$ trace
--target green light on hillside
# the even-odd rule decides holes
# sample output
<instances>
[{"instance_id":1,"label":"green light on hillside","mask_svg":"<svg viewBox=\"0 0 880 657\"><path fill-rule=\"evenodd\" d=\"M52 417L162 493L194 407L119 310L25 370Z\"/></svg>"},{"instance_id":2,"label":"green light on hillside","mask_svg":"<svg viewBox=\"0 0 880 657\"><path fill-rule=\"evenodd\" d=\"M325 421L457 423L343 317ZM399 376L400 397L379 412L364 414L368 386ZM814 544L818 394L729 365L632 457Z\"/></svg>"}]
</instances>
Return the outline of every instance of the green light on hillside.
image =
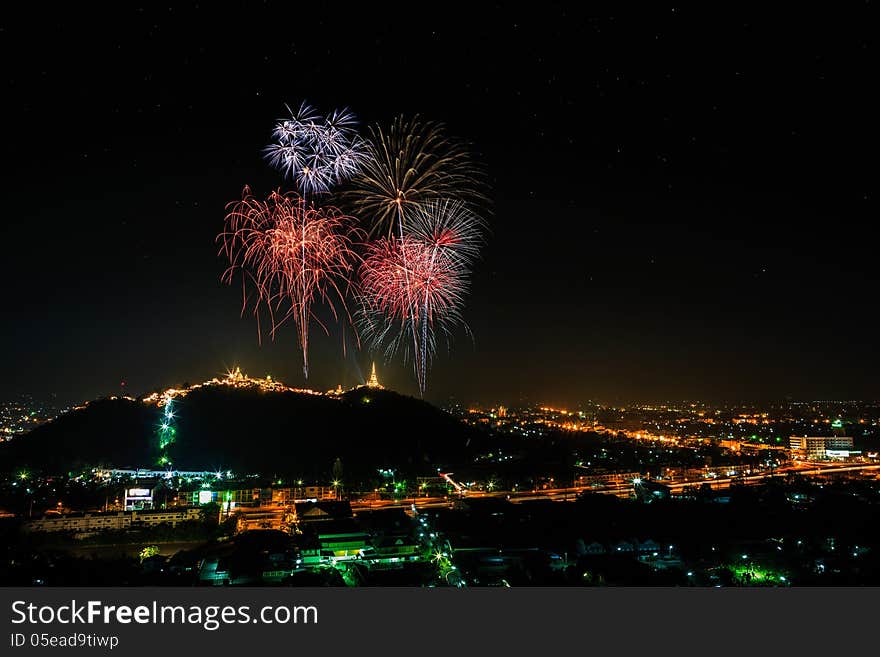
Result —
<instances>
[{"instance_id":1,"label":"green light on hillside","mask_svg":"<svg viewBox=\"0 0 880 657\"><path fill-rule=\"evenodd\" d=\"M157 430L157 439L159 450L161 453L157 463L160 465L170 465L171 461L168 453L168 449L171 444L175 442L176 428L173 424L175 417L171 399L169 399L166 404L164 411L164 416Z\"/></svg>"},{"instance_id":2,"label":"green light on hillside","mask_svg":"<svg viewBox=\"0 0 880 657\"><path fill-rule=\"evenodd\" d=\"M782 573L768 568L764 568L756 565L749 565L747 566L741 565L732 567L733 573L737 579L746 583L750 582L761 584L786 583L787 579Z\"/></svg>"}]
</instances>

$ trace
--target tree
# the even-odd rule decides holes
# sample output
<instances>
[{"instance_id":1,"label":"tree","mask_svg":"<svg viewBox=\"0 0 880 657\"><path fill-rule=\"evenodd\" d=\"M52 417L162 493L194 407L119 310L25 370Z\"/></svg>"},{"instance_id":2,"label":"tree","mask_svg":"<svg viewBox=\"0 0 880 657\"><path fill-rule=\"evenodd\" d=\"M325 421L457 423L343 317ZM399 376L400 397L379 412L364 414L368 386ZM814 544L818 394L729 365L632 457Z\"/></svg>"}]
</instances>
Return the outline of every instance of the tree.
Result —
<instances>
[{"instance_id":1,"label":"tree","mask_svg":"<svg viewBox=\"0 0 880 657\"><path fill-rule=\"evenodd\" d=\"M220 515L220 505L216 502L211 502L202 506L201 511L201 521L210 525L216 525L219 523Z\"/></svg>"},{"instance_id":2,"label":"tree","mask_svg":"<svg viewBox=\"0 0 880 657\"><path fill-rule=\"evenodd\" d=\"M142 563L146 560L159 554L159 546L154 545L144 547L140 552L139 555L140 562Z\"/></svg>"}]
</instances>

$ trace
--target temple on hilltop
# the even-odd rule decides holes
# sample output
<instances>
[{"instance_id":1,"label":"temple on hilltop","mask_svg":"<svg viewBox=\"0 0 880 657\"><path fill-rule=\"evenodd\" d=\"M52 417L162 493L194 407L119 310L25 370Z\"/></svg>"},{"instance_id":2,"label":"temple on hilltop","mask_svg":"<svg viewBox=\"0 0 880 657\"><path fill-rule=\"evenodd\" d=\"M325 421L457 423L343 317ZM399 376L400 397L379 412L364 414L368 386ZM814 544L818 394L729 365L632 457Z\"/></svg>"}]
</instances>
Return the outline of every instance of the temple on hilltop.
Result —
<instances>
[{"instance_id":1,"label":"temple on hilltop","mask_svg":"<svg viewBox=\"0 0 880 657\"><path fill-rule=\"evenodd\" d=\"M384 386L379 382L376 371L375 363L373 362L370 376L367 382L363 384L357 385L351 388L351 390L355 390L363 388L380 389L384 389ZM340 383L337 388L327 391L326 395L337 396L343 395L345 391Z\"/></svg>"},{"instance_id":2,"label":"temple on hilltop","mask_svg":"<svg viewBox=\"0 0 880 657\"><path fill-rule=\"evenodd\" d=\"M378 388L380 389L384 387L379 383L376 372L375 362L373 362L371 374L366 386L372 388Z\"/></svg>"},{"instance_id":3,"label":"temple on hilltop","mask_svg":"<svg viewBox=\"0 0 880 657\"><path fill-rule=\"evenodd\" d=\"M236 366L233 370L227 372L225 378L215 377L207 381L191 385L181 389L169 388L162 392L156 392L142 398L143 402L149 404L155 403L158 407L163 407L173 399L185 397L194 390L216 386L222 386L245 389L258 389L265 392L293 392L302 394L321 395L322 393L306 388L291 388L278 381L274 380L268 373L264 379L255 379L242 372L240 367Z\"/></svg>"}]
</instances>

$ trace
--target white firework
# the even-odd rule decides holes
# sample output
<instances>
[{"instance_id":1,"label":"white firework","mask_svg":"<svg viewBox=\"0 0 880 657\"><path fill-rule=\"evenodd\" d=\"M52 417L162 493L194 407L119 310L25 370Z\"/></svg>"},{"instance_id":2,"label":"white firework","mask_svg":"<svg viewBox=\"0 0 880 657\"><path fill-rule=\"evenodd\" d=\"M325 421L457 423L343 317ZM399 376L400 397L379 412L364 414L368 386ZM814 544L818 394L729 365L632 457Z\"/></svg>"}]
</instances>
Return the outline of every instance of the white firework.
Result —
<instances>
[{"instance_id":1,"label":"white firework","mask_svg":"<svg viewBox=\"0 0 880 657\"><path fill-rule=\"evenodd\" d=\"M320 114L304 102L296 112L290 110L290 117L278 120L272 134L273 141L266 148L264 153L269 163L291 179L304 194L315 194L327 192L332 185L340 183L356 175L360 170L368 156L367 144L356 134L357 120L349 109L333 110L327 117Z\"/></svg>"}]
</instances>

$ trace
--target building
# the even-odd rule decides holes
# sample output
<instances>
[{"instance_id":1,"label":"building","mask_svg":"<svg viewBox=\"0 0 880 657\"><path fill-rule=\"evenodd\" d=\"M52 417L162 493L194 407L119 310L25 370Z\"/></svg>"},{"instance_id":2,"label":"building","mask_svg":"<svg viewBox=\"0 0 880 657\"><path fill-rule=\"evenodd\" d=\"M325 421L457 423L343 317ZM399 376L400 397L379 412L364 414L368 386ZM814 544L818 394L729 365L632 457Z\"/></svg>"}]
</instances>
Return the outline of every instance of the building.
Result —
<instances>
[{"instance_id":1,"label":"building","mask_svg":"<svg viewBox=\"0 0 880 657\"><path fill-rule=\"evenodd\" d=\"M360 514L358 518L359 523L371 537L372 548L366 549L362 556L372 569L379 568L383 569L401 567L408 563L420 561L424 558L424 547L415 533L422 531L416 528L417 523L401 508L383 509Z\"/></svg>"},{"instance_id":2,"label":"building","mask_svg":"<svg viewBox=\"0 0 880 657\"><path fill-rule=\"evenodd\" d=\"M106 481L110 480L139 479L150 479L155 480L180 478L193 479L203 479L216 478L224 476L232 477L232 472L200 471L192 471L161 469L148 469L144 468L132 469L108 469L96 468L91 471L93 478Z\"/></svg>"},{"instance_id":3,"label":"building","mask_svg":"<svg viewBox=\"0 0 880 657\"><path fill-rule=\"evenodd\" d=\"M130 528L132 513L120 512L116 513L89 513L81 514L55 515L29 521L23 524L23 530L33 532L54 532L59 531L78 532L91 532L107 530L121 530Z\"/></svg>"},{"instance_id":4,"label":"building","mask_svg":"<svg viewBox=\"0 0 880 657\"><path fill-rule=\"evenodd\" d=\"M795 457L807 460L826 460L846 458L856 453L853 449L854 445L852 437L833 435L835 436L791 436L789 445Z\"/></svg>"},{"instance_id":5,"label":"building","mask_svg":"<svg viewBox=\"0 0 880 657\"><path fill-rule=\"evenodd\" d=\"M599 488L619 486L625 486L642 479L643 475L637 472L627 472L625 473L593 474L578 475L575 479L574 483L576 487L595 488Z\"/></svg>"},{"instance_id":6,"label":"building","mask_svg":"<svg viewBox=\"0 0 880 657\"><path fill-rule=\"evenodd\" d=\"M236 512L236 528L239 533L252 530L283 530L288 526L291 519L289 511L283 507L274 506L261 506L259 507L240 507Z\"/></svg>"},{"instance_id":7,"label":"building","mask_svg":"<svg viewBox=\"0 0 880 657\"><path fill-rule=\"evenodd\" d=\"M296 522L300 523L305 522L316 522L329 521L352 518L353 514L351 506L348 501L329 501L315 502L308 501L294 503L294 515Z\"/></svg>"},{"instance_id":8,"label":"building","mask_svg":"<svg viewBox=\"0 0 880 657\"><path fill-rule=\"evenodd\" d=\"M786 448L781 445L773 445L765 443L759 443L736 440L729 440L723 439L719 441L720 446L738 454L748 454L759 455L763 452L767 453L772 452L784 452Z\"/></svg>"},{"instance_id":9,"label":"building","mask_svg":"<svg viewBox=\"0 0 880 657\"><path fill-rule=\"evenodd\" d=\"M169 510L134 511L131 515L131 525L133 528L144 527L150 527L165 524L175 525L182 522L201 520L202 516L201 510L197 508L188 507Z\"/></svg>"},{"instance_id":10,"label":"building","mask_svg":"<svg viewBox=\"0 0 880 657\"><path fill-rule=\"evenodd\" d=\"M152 509L153 505L154 494L153 493L154 489L149 487L140 487L136 488L125 488L124 507L126 511Z\"/></svg>"},{"instance_id":11,"label":"building","mask_svg":"<svg viewBox=\"0 0 880 657\"><path fill-rule=\"evenodd\" d=\"M179 508L171 510L146 510L111 513L92 513L49 516L27 522L23 527L24 531L45 532L66 531L79 533L109 530L120 530L152 527L164 524L175 526L179 523L201 519L201 510L197 508Z\"/></svg>"},{"instance_id":12,"label":"building","mask_svg":"<svg viewBox=\"0 0 880 657\"><path fill-rule=\"evenodd\" d=\"M328 500L336 500L338 491L333 487L327 486L299 486L294 487L274 487L216 490L202 488L180 493L180 499L189 505L202 505L212 503L221 504L224 511L237 508L241 506L282 505L288 505L298 502Z\"/></svg>"},{"instance_id":13,"label":"building","mask_svg":"<svg viewBox=\"0 0 880 657\"><path fill-rule=\"evenodd\" d=\"M317 535L320 545L321 555L336 560L347 560L361 558L370 546L370 536L359 529L354 522L349 520L333 521L320 526L317 530Z\"/></svg>"},{"instance_id":14,"label":"building","mask_svg":"<svg viewBox=\"0 0 880 657\"><path fill-rule=\"evenodd\" d=\"M600 543L597 541L592 541L591 543L583 545L582 550L580 549L577 551L585 555L595 556L600 555L605 555L607 552L606 548Z\"/></svg>"},{"instance_id":15,"label":"building","mask_svg":"<svg viewBox=\"0 0 880 657\"><path fill-rule=\"evenodd\" d=\"M379 565L402 564L407 562L418 561L422 559L422 545L414 538L410 536L384 536L372 538L372 543L375 550L375 555L372 560L372 565Z\"/></svg>"}]
</instances>

